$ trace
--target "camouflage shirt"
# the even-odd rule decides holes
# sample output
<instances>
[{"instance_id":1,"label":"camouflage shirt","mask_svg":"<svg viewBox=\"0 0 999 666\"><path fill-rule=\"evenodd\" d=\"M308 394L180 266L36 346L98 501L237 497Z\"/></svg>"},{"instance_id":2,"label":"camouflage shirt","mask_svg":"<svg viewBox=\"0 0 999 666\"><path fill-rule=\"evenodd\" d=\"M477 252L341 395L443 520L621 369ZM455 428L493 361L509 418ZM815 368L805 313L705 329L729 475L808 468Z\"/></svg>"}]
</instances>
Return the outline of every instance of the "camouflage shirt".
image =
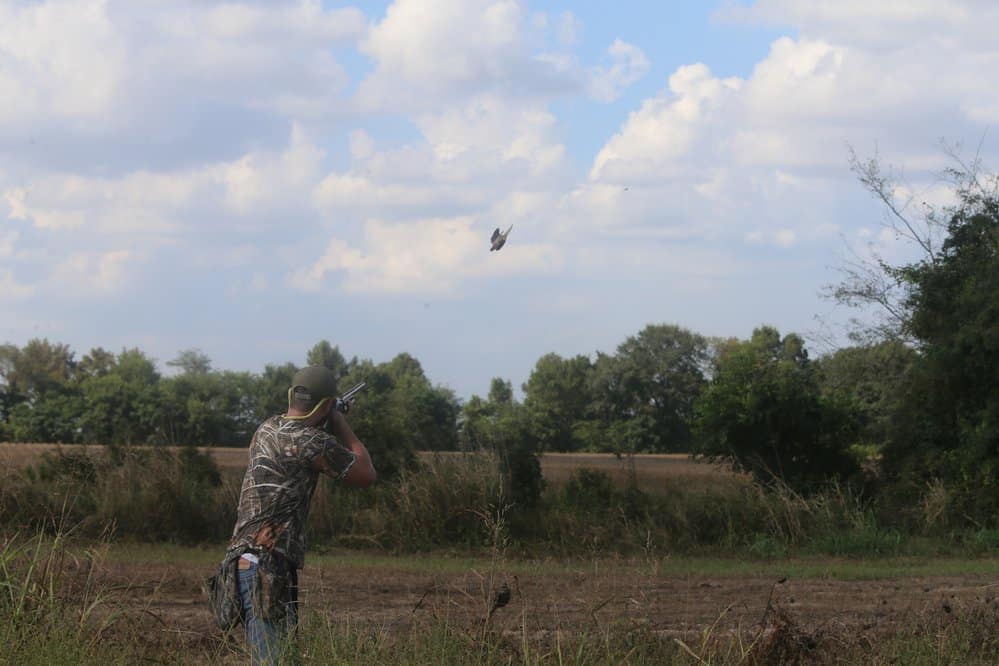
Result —
<instances>
[{"instance_id":1,"label":"camouflage shirt","mask_svg":"<svg viewBox=\"0 0 999 666\"><path fill-rule=\"evenodd\" d=\"M270 547L287 557L296 568L303 567L306 547L304 529L320 468L337 478L343 478L354 462L355 456L323 429L305 425L300 421L274 416L261 424L250 443L248 467L242 484L236 523L229 550L260 552Z\"/></svg>"}]
</instances>

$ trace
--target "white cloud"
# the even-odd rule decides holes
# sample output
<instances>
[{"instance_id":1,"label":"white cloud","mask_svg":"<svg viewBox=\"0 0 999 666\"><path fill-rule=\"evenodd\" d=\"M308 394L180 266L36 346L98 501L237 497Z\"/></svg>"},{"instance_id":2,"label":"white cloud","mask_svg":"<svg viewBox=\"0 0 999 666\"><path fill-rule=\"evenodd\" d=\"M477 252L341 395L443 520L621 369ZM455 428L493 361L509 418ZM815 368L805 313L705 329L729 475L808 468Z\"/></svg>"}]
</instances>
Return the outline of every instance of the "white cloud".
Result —
<instances>
[{"instance_id":1,"label":"white cloud","mask_svg":"<svg viewBox=\"0 0 999 666\"><path fill-rule=\"evenodd\" d=\"M311 139L303 128L296 124L293 128L288 146L280 153L251 153L233 162L221 165L215 169L224 185L226 203L231 210L245 216L254 215L262 210L297 209L303 198L307 199L309 194L321 176L321 168L325 153Z\"/></svg>"},{"instance_id":2,"label":"white cloud","mask_svg":"<svg viewBox=\"0 0 999 666\"><path fill-rule=\"evenodd\" d=\"M125 76L127 53L124 43L108 14L105 0L62 0L28 5L5 3L0 6L0 97L4 102L0 107L0 127L11 124L21 125L49 115L78 122L101 123L118 98L120 86Z\"/></svg>"},{"instance_id":3,"label":"white cloud","mask_svg":"<svg viewBox=\"0 0 999 666\"><path fill-rule=\"evenodd\" d=\"M224 3L187 0L165 3L139 3L110 0L50 0L34 3L0 3L0 100L0 137L21 138L28 132L71 153L74 141L98 141L94 137L125 134L137 142L142 136L169 137L189 131L185 126L199 124L206 109L227 109L230 125L251 124L262 127L268 114L293 115L301 120L324 121L343 112L347 74L331 54L332 47L354 44L367 30L364 14L353 8L324 9L320 0L268 4ZM141 163L143 155L121 155L135 164Z\"/></svg>"},{"instance_id":4,"label":"white cloud","mask_svg":"<svg viewBox=\"0 0 999 666\"><path fill-rule=\"evenodd\" d=\"M394 110L405 109L415 113L444 108L450 103L484 95L499 95L507 99L545 100L586 91L600 101L612 101L649 70L649 61L641 49L618 38L608 49L609 65L585 67L570 49L577 44L582 25L570 11L562 12L554 22L544 13L529 14L520 0L437 0L431 10L424 0L397 0L388 7L384 19L372 27L359 48L375 62L375 69L362 83L356 99L362 109Z\"/></svg>"},{"instance_id":5,"label":"white cloud","mask_svg":"<svg viewBox=\"0 0 999 666\"><path fill-rule=\"evenodd\" d=\"M530 75L532 70L546 69L547 65L533 60L523 31L524 11L520 3L513 0L441 0L431 12L422 0L397 0L388 7L384 19L371 28L360 49L376 62L376 69L362 84L359 97L363 105L378 107L398 105L402 99L408 104L418 105L421 99L430 104L439 103L441 96L452 96L516 85L515 74Z\"/></svg>"},{"instance_id":6,"label":"white cloud","mask_svg":"<svg viewBox=\"0 0 999 666\"><path fill-rule=\"evenodd\" d=\"M139 259L134 253L127 250L115 250L101 253L93 253L75 252L58 264L53 271L51 282L60 285L60 290L87 293L94 291L107 292L118 291L125 287L125 280L128 264Z\"/></svg>"},{"instance_id":7,"label":"white cloud","mask_svg":"<svg viewBox=\"0 0 999 666\"><path fill-rule=\"evenodd\" d=\"M617 182L631 182L651 179L658 180L674 176L680 169L686 170L690 165L685 159L691 154L697 141L706 134L720 108L742 84L738 79L719 79L713 76L706 65L696 64L679 68L669 79L669 93L645 101L639 110L630 114L621 131L613 136L595 157L590 179Z\"/></svg>"},{"instance_id":8,"label":"white cloud","mask_svg":"<svg viewBox=\"0 0 999 666\"><path fill-rule=\"evenodd\" d=\"M779 229L774 236L774 240L777 245L781 247L790 247L795 243L797 236L794 230L788 229Z\"/></svg>"},{"instance_id":9,"label":"white cloud","mask_svg":"<svg viewBox=\"0 0 999 666\"><path fill-rule=\"evenodd\" d=\"M598 66L590 69L590 79L587 87L590 95L597 100L607 102L613 101L621 95L624 89L641 79L649 71L650 63L642 49L618 39L607 49L613 63L609 66Z\"/></svg>"},{"instance_id":10,"label":"white cloud","mask_svg":"<svg viewBox=\"0 0 999 666\"><path fill-rule=\"evenodd\" d=\"M563 199L561 229L570 228L585 210L584 224L602 233L673 234L705 239L730 238L785 247L820 244L861 220L854 217L864 200L876 220L878 212L848 169L849 146L865 157L876 150L908 168L905 178L919 194L914 198L934 206L946 205L949 188L935 177L950 161L935 145L937 138L977 141L999 103L996 74L999 70L999 42L979 38L982 20L999 11L977 3L807 3L788 0L762 0L745 9L728 9L718 14L726 20L765 21L798 28L798 37L779 37L746 78L719 78L704 64L684 65L674 72L665 91L642 102L597 153L588 178Z\"/></svg>"},{"instance_id":11,"label":"white cloud","mask_svg":"<svg viewBox=\"0 0 999 666\"><path fill-rule=\"evenodd\" d=\"M583 29L581 21L570 11L564 11L560 13L556 23L556 37L560 45L567 46L572 46L576 44Z\"/></svg>"},{"instance_id":12,"label":"white cloud","mask_svg":"<svg viewBox=\"0 0 999 666\"><path fill-rule=\"evenodd\" d=\"M458 292L468 278L521 274L525 271L541 272L555 268L560 262L559 254L550 245L518 243L516 253L489 253L488 230L471 218L452 218L419 220L405 224L391 224L375 219L365 224L364 247L356 247L338 238L331 239L321 257L310 266L291 275L289 284L302 291L318 291L326 285L326 275L343 272L343 288L349 291L370 291L399 293Z\"/></svg>"},{"instance_id":13,"label":"white cloud","mask_svg":"<svg viewBox=\"0 0 999 666\"><path fill-rule=\"evenodd\" d=\"M557 136L557 121L553 114L538 103L514 103L497 95L483 95L435 114L424 113L415 120L423 139L400 147L379 150L365 132L353 132L350 137L351 163L347 169L328 173L314 190L314 205L335 225L375 218L396 221L467 214L483 215L512 193L520 193L521 201L535 193L546 192L568 182L570 165L564 146Z\"/></svg>"},{"instance_id":14,"label":"white cloud","mask_svg":"<svg viewBox=\"0 0 999 666\"><path fill-rule=\"evenodd\" d=\"M286 149L279 152L250 152L237 159L189 169L158 172L141 170L114 177L91 177L74 174L55 174L39 177L24 188L13 188L4 192L11 218L32 222L36 229L53 231L75 229L95 233L146 236L152 234L177 236L215 226L238 228L240 219L250 225L257 216L275 211L297 211L308 204L310 193L320 178L323 154L300 127L294 126Z\"/></svg>"},{"instance_id":15,"label":"white cloud","mask_svg":"<svg viewBox=\"0 0 999 666\"><path fill-rule=\"evenodd\" d=\"M909 41L916 36L934 41L943 39L959 30L967 30L969 37L989 30L974 24L983 22L988 24L997 12L996 6L987 0L883 0L876 2L861 0L843 0L833 3L823 3L798 0L756 0L751 7L728 6L715 13L719 20L742 22L761 22L795 26L805 35L822 34L840 41L858 43L871 47L893 46Z\"/></svg>"}]
</instances>

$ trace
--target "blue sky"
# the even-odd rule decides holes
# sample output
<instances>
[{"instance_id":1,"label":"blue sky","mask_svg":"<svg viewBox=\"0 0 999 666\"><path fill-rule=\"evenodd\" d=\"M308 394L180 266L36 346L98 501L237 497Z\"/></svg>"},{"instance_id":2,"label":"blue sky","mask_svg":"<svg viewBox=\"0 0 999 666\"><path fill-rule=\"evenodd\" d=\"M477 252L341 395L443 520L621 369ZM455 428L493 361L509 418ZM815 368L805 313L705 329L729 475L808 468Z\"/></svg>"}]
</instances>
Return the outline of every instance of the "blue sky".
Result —
<instances>
[{"instance_id":1,"label":"blue sky","mask_svg":"<svg viewBox=\"0 0 999 666\"><path fill-rule=\"evenodd\" d=\"M883 212L848 170L848 147L900 169L898 196L946 206L949 191L935 175L951 163L939 140L963 144L965 158L979 145L986 167L997 163L990 131L999 119L999 51L992 33L999 11L985 1L663 3L537 2L522 0L400 0L368 3L75 0L0 1L0 253L0 341L21 344L36 336L69 344L80 356L95 345L115 350L136 345L164 364L183 349L199 348L221 369L260 371L266 363L303 362L306 349L325 338L348 354L383 361L404 350L420 359L430 379L466 397L485 392L494 375L522 384L540 355L609 352L648 323L676 323L707 335L745 337L761 323L819 338L850 316L819 296L849 251L901 260L912 251L884 229ZM493 227L515 227L502 253L487 252Z\"/></svg>"}]
</instances>

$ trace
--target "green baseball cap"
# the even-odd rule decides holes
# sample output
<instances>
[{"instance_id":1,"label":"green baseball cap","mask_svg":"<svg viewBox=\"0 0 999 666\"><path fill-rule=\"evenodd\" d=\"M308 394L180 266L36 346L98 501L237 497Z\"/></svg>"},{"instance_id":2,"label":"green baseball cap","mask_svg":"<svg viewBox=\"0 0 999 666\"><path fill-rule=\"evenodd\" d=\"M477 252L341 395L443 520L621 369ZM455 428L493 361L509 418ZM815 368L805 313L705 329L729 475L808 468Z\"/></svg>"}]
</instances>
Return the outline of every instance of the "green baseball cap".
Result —
<instances>
[{"instance_id":1,"label":"green baseball cap","mask_svg":"<svg viewBox=\"0 0 999 666\"><path fill-rule=\"evenodd\" d=\"M323 399L336 397L337 383L332 371L323 366L310 366L300 370L294 375L289 393L289 399L301 402L313 407L319 404Z\"/></svg>"}]
</instances>

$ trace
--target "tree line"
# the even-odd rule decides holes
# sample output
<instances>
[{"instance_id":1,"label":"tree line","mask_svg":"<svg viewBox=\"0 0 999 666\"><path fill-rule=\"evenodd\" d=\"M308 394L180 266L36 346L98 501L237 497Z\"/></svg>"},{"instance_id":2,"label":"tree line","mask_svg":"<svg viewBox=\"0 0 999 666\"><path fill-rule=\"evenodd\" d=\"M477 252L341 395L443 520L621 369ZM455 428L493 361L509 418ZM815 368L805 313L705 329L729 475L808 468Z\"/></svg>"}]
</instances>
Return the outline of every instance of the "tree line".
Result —
<instances>
[{"instance_id":1,"label":"tree line","mask_svg":"<svg viewBox=\"0 0 999 666\"><path fill-rule=\"evenodd\" d=\"M981 176L975 168L951 171L956 204L913 221L893 199L893 185L873 162L853 163L864 184L887 205L900 235L914 241L922 253L909 263L893 265L880 259L850 266L832 297L848 305L879 306L890 316L856 332L853 345L813 359L800 335L760 325L747 340L709 338L674 324L652 324L626 339L611 353L563 357L553 352L538 359L517 401L510 380L493 378L487 396L460 401L450 389L431 383L415 357L405 353L383 363L344 357L338 348L323 340L307 351L304 362L331 367L343 388L361 380L369 383L353 419L388 473L412 464L416 450L492 449L503 453L514 490L526 504L541 492L536 453L548 451L687 452L731 463L765 484L782 484L802 494L843 482L905 508L935 498L943 515L974 525L996 524L999 481L999 192L996 176ZM186 350L168 363L177 373L165 377L140 349L127 349L115 354L97 347L78 359L67 345L34 339L23 346L0 345L0 439L19 441L246 445L258 422L282 410L295 364L267 365L261 373L217 371L199 350Z\"/></svg>"}]
</instances>

